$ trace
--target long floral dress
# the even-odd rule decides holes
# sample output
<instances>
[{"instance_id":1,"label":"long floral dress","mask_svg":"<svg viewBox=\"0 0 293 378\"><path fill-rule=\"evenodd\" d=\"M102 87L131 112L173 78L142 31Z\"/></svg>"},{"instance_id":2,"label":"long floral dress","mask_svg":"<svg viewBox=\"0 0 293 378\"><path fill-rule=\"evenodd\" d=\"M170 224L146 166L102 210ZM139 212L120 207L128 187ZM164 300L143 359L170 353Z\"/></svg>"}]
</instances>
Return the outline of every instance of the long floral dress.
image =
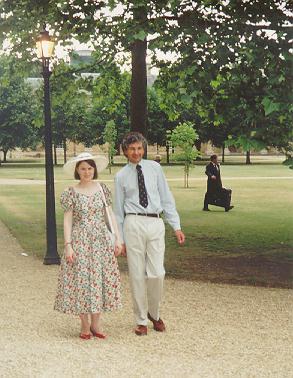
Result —
<instances>
[{"instance_id":1,"label":"long floral dress","mask_svg":"<svg viewBox=\"0 0 293 378\"><path fill-rule=\"evenodd\" d=\"M111 311L121 307L120 281L120 277L117 260L114 254L114 250L109 231L106 225L104 215L104 206L101 194L98 190L94 195L87 195L77 192L72 187L65 190L62 194L60 199L62 208L65 212L71 210L73 211L72 239L72 245L75 255L75 259L73 263L67 263L64 256L62 257L57 292L54 309L61 312L70 314L97 313L103 311ZM101 184L108 205L112 203L111 194L105 184Z\"/></svg>"}]
</instances>

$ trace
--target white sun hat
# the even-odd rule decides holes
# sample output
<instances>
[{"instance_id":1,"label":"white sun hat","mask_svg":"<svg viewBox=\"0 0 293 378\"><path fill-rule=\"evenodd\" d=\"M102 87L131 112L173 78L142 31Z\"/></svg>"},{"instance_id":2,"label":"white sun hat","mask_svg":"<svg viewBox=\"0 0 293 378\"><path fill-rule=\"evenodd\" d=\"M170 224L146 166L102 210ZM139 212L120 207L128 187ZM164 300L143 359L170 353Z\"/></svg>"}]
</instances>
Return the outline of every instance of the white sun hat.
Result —
<instances>
[{"instance_id":1,"label":"white sun hat","mask_svg":"<svg viewBox=\"0 0 293 378\"><path fill-rule=\"evenodd\" d=\"M97 168L97 172L99 173L103 171L107 166L108 165L108 161L105 156L99 155L94 156L88 152L84 152L69 160L63 167L64 172L69 175L73 178L74 176L75 168L77 163L81 161L89 160L93 160L95 163Z\"/></svg>"}]
</instances>

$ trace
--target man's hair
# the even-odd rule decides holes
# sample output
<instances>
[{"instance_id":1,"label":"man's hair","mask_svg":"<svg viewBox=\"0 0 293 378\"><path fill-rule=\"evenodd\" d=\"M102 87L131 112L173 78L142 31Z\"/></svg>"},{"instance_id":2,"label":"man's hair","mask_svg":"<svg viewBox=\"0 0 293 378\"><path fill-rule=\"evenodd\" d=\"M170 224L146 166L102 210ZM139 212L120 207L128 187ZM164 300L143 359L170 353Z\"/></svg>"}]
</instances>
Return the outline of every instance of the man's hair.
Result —
<instances>
[{"instance_id":1,"label":"man's hair","mask_svg":"<svg viewBox=\"0 0 293 378\"><path fill-rule=\"evenodd\" d=\"M123 152L125 153L130 145L134 143L142 143L144 149L146 149L147 145L147 141L143 135L141 133L137 132L129 132L123 137L122 144L121 142Z\"/></svg>"},{"instance_id":2,"label":"man's hair","mask_svg":"<svg viewBox=\"0 0 293 378\"><path fill-rule=\"evenodd\" d=\"M215 155L211 155L210 160L212 161L216 159L217 159L218 156L214 154Z\"/></svg>"},{"instance_id":3,"label":"man's hair","mask_svg":"<svg viewBox=\"0 0 293 378\"><path fill-rule=\"evenodd\" d=\"M78 162L77 163L75 167L74 176L74 177L76 180L80 180L80 177L78 172L77 171L78 168L81 163L84 162L88 163L90 166L94 168L94 174L93 179L97 179L98 178L98 174L96 164L94 160L90 159L88 160L82 160Z\"/></svg>"}]
</instances>

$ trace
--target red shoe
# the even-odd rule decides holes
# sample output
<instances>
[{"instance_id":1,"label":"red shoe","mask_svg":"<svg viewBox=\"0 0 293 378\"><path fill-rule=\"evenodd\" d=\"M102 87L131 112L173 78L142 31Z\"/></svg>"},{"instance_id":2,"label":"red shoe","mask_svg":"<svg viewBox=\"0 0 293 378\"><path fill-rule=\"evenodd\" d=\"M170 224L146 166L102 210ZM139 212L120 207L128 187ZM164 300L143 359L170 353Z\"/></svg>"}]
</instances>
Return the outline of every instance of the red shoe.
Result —
<instances>
[{"instance_id":1,"label":"red shoe","mask_svg":"<svg viewBox=\"0 0 293 378\"><path fill-rule=\"evenodd\" d=\"M165 325L162 319L156 320L148 313L148 318L153 324L154 330L160 332L164 332L166 328L165 329Z\"/></svg>"},{"instance_id":2,"label":"red shoe","mask_svg":"<svg viewBox=\"0 0 293 378\"><path fill-rule=\"evenodd\" d=\"M79 337L82 339L87 340L91 339L91 334L86 334L80 333Z\"/></svg>"},{"instance_id":3,"label":"red shoe","mask_svg":"<svg viewBox=\"0 0 293 378\"><path fill-rule=\"evenodd\" d=\"M102 333L98 333L92 330L92 328L90 328L90 330L93 336L101 339L106 339L106 335Z\"/></svg>"},{"instance_id":4,"label":"red shoe","mask_svg":"<svg viewBox=\"0 0 293 378\"><path fill-rule=\"evenodd\" d=\"M134 331L135 331L135 334L139 336L142 336L147 335L147 326L141 325L137 325L137 326Z\"/></svg>"}]
</instances>

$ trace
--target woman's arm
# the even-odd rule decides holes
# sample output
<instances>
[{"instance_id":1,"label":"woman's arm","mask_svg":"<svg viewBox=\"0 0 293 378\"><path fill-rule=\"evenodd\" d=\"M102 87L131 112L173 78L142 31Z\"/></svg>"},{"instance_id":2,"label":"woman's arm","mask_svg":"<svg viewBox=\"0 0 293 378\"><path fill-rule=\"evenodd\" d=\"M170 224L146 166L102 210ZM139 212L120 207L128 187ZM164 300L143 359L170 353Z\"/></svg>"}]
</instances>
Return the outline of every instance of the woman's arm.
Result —
<instances>
[{"instance_id":1,"label":"woman's arm","mask_svg":"<svg viewBox=\"0 0 293 378\"><path fill-rule=\"evenodd\" d=\"M116 218L111 206L108 206L108 210L111 217L112 224L113 226L115 237L115 256L117 256L121 254L121 248L122 242L121 237L118 226Z\"/></svg>"},{"instance_id":2,"label":"woman's arm","mask_svg":"<svg viewBox=\"0 0 293 378\"><path fill-rule=\"evenodd\" d=\"M67 262L72 263L74 259L74 251L72 247L72 231L73 215L73 211L72 210L64 212L64 243L65 257Z\"/></svg>"}]
</instances>

